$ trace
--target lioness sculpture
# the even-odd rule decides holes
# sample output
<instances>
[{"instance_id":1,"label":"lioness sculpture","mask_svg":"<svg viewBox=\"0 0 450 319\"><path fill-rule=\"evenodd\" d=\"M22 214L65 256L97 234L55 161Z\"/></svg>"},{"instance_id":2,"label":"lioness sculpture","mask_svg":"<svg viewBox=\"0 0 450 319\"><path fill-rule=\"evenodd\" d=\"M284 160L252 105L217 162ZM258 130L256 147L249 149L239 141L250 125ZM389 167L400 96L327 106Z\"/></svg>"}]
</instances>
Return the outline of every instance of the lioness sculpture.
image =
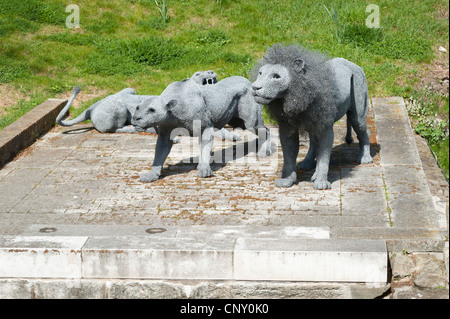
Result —
<instances>
[{"instance_id":1,"label":"lioness sculpture","mask_svg":"<svg viewBox=\"0 0 450 319\"><path fill-rule=\"evenodd\" d=\"M157 180L160 176L163 165L172 147L170 140L171 132L182 127L192 136L198 132L201 145L198 168L198 177L209 177L213 175L210 165L211 152L213 144L213 135L214 129L222 129L227 124L248 129L254 129L257 135L262 130L264 140L258 151L258 156L266 156L271 154L270 141L270 132L264 125L262 115L262 106L256 103L252 95L251 82L244 77L234 76L222 80L215 84L200 86L191 79L171 83L156 99L143 101L136 109L131 123L144 129L149 127L156 126L159 134L157 141L154 161L150 173L141 175L141 181L148 182Z\"/></svg>"},{"instance_id":2,"label":"lioness sculpture","mask_svg":"<svg viewBox=\"0 0 450 319\"><path fill-rule=\"evenodd\" d=\"M346 139L347 143L352 143L351 128L355 129L361 150L359 158L359 163L371 163L370 144L366 128L367 124L366 119L369 104L368 91L365 74L361 67L342 58L327 59L324 55L310 51L298 46L289 46L275 45L268 49L262 60L254 69L256 80L252 85L256 102L268 105L268 110L277 120L279 124L279 134L284 160L281 178L274 181L278 187L291 187L297 178L296 171L296 160L299 150L299 130L305 130L309 133L310 146L305 159L297 165L299 169L308 170L314 168L314 162L317 156L317 163L315 172L312 177L314 189L327 189L332 187L327 178L331 152L334 140L333 124L346 114L347 118L347 132Z\"/></svg>"},{"instance_id":3,"label":"lioness sculpture","mask_svg":"<svg viewBox=\"0 0 450 319\"><path fill-rule=\"evenodd\" d=\"M75 87L69 100L57 117L56 123L63 126L71 126L90 119L95 129L102 133L135 133L144 131L138 127L132 126L131 119L132 115L139 104L145 100L153 100L157 96L147 95L136 95L135 89L127 88L115 94L106 97L95 103L76 118L65 122L63 119L80 90L79 86ZM217 82L217 75L213 70L207 71L199 71L194 73L191 78L197 85L211 85ZM224 139L235 140L239 140L239 135L236 133L232 133L226 130L214 133L216 136ZM155 133L153 128L146 129L151 133ZM175 137L174 141L178 143L179 139Z\"/></svg>"},{"instance_id":4,"label":"lioness sculpture","mask_svg":"<svg viewBox=\"0 0 450 319\"><path fill-rule=\"evenodd\" d=\"M71 126L90 119L93 125L96 130L102 133L135 133L139 131L133 126L129 126L131 123L131 115L134 113L136 106L146 99L154 99L156 96L144 95L136 95L135 90L131 88L127 88L115 94L106 97L95 103L76 118L68 121L63 120L63 118L69 109L75 98L80 91L80 87L75 87L66 105L57 116L56 123L63 126Z\"/></svg>"}]
</instances>

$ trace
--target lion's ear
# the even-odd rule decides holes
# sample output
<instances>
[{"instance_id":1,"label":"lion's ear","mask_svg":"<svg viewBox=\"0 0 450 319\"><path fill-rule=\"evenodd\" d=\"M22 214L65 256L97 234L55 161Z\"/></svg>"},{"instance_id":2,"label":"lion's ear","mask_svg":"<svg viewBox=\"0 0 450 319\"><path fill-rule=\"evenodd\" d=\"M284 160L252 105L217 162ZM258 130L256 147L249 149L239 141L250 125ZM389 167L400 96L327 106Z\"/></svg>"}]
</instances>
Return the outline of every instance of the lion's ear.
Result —
<instances>
[{"instance_id":1,"label":"lion's ear","mask_svg":"<svg viewBox=\"0 0 450 319\"><path fill-rule=\"evenodd\" d=\"M303 60L301 59L296 59L293 61L294 69L295 71L299 73L305 72L304 71L304 65L305 65Z\"/></svg>"},{"instance_id":2,"label":"lion's ear","mask_svg":"<svg viewBox=\"0 0 450 319\"><path fill-rule=\"evenodd\" d=\"M170 100L166 105L165 107L167 111L171 111L173 108L174 107L176 106L177 102L177 100Z\"/></svg>"}]
</instances>

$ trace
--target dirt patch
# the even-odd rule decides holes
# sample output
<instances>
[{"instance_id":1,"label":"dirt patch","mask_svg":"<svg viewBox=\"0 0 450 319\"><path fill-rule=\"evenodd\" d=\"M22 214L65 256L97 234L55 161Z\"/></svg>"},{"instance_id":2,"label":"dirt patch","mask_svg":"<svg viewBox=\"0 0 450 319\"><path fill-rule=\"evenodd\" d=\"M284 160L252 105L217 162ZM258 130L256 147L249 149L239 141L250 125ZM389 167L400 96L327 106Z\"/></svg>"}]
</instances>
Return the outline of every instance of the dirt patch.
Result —
<instances>
[{"instance_id":1,"label":"dirt patch","mask_svg":"<svg viewBox=\"0 0 450 319\"><path fill-rule=\"evenodd\" d=\"M434 92L442 94L449 94L449 52L448 54L449 46L448 42L434 48L436 57L435 61L429 65L424 65L419 75L420 81L417 83L415 88L419 90L425 88ZM443 52L438 48L443 47L447 52Z\"/></svg>"},{"instance_id":2,"label":"dirt patch","mask_svg":"<svg viewBox=\"0 0 450 319\"><path fill-rule=\"evenodd\" d=\"M86 88L83 88L74 101L73 100L72 107L76 108L77 109L83 104L86 102L98 97L102 96L106 96L109 91L105 89L100 89L96 87L90 87ZM69 99L73 91L69 91L64 93L59 94L54 98L65 99Z\"/></svg>"},{"instance_id":3,"label":"dirt patch","mask_svg":"<svg viewBox=\"0 0 450 319\"><path fill-rule=\"evenodd\" d=\"M208 18L201 17L195 16L196 17L191 17L189 21L190 21L191 24L199 25L212 28L219 27L220 27L220 19L216 17ZM227 29L232 28L235 24L235 23L228 21L225 17L226 25Z\"/></svg>"},{"instance_id":4,"label":"dirt patch","mask_svg":"<svg viewBox=\"0 0 450 319\"><path fill-rule=\"evenodd\" d=\"M16 105L18 101L23 100L29 100L29 97L17 90L12 86L7 84L0 84L0 117L4 115L6 112L6 108Z\"/></svg>"}]
</instances>

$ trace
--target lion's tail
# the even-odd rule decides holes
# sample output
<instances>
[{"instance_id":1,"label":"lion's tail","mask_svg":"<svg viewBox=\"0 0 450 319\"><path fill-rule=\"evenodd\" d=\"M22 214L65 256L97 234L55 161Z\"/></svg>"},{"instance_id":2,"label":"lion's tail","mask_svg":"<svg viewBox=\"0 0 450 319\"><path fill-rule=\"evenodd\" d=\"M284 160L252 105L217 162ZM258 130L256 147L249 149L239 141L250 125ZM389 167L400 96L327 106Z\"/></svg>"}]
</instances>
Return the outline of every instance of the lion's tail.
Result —
<instances>
[{"instance_id":1,"label":"lion's tail","mask_svg":"<svg viewBox=\"0 0 450 319\"><path fill-rule=\"evenodd\" d=\"M73 91L71 96L65 106L58 115L56 119L56 123L63 126L71 126L89 119L89 114L88 110L85 111L76 118L69 121L64 121L62 120L68 111L74 100L77 95L81 90L79 86L76 86Z\"/></svg>"}]
</instances>

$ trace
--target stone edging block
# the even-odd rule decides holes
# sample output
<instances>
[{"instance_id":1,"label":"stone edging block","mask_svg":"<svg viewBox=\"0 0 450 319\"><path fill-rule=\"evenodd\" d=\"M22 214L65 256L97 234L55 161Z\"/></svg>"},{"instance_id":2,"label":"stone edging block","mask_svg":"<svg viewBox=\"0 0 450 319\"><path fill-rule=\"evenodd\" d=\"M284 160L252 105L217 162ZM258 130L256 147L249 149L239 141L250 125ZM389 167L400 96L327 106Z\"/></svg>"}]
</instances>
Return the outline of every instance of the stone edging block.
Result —
<instances>
[{"instance_id":1,"label":"stone edging block","mask_svg":"<svg viewBox=\"0 0 450 319\"><path fill-rule=\"evenodd\" d=\"M0 168L4 166L7 162L11 160L22 150L30 145L40 136L48 131L54 124L57 116L67 101L63 99L48 99L21 117L16 121L0 131Z\"/></svg>"},{"instance_id":2,"label":"stone edging block","mask_svg":"<svg viewBox=\"0 0 450 319\"><path fill-rule=\"evenodd\" d=\"M73 278L96 279L150 279L235 280L344 282L387 283L387 252L385 240L310 239L244 238L181 238L125 236L3 236L0 239L0 278Z\"/></svg>"}]
</instances>

